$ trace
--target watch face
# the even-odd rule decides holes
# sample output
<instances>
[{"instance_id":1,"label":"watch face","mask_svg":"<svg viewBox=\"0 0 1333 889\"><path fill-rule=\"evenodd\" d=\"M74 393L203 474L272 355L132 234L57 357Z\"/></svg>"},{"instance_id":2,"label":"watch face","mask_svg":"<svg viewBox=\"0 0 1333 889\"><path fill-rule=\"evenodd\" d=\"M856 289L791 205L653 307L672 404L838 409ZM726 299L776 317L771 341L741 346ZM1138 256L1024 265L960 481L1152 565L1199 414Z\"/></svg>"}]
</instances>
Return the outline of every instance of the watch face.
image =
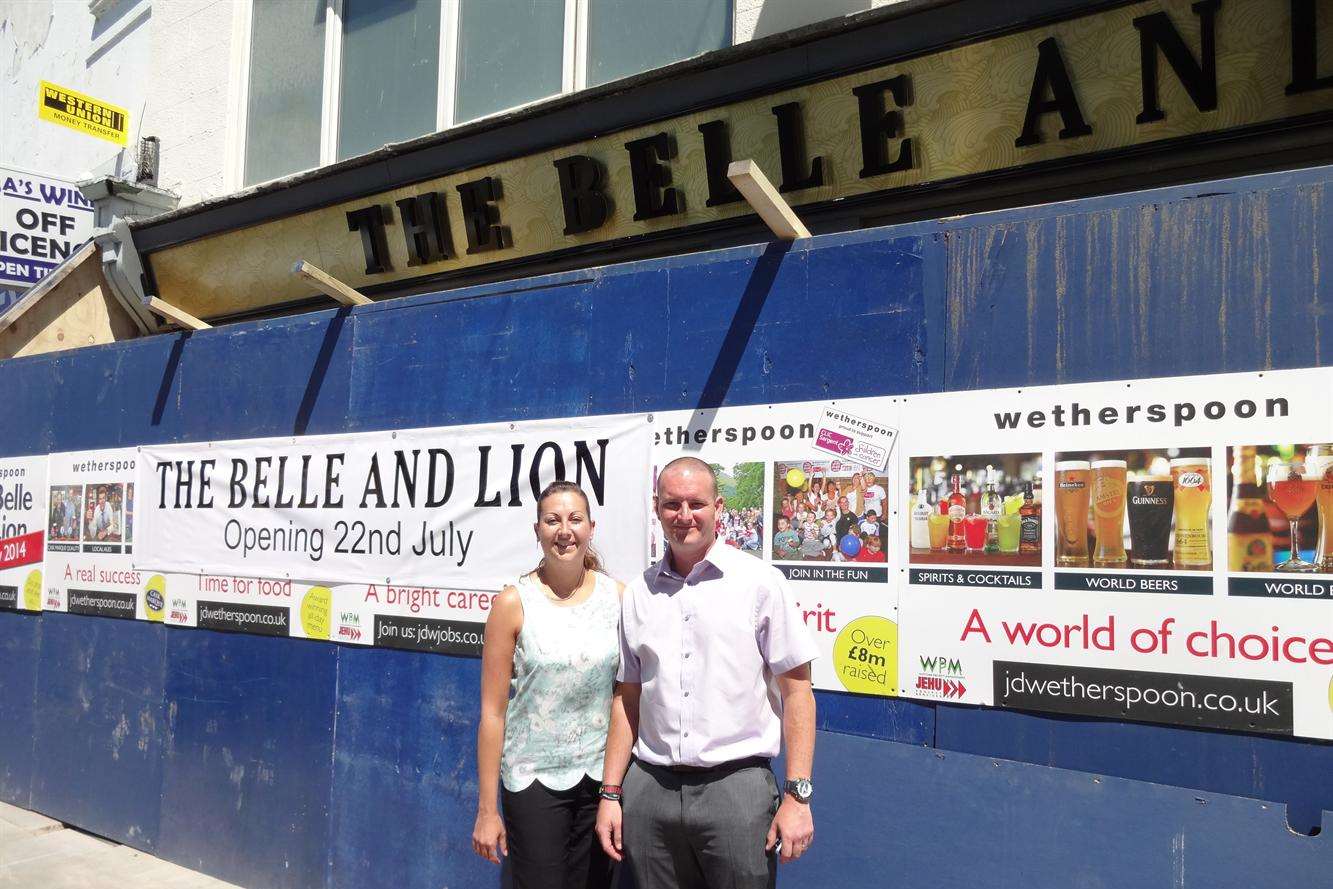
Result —
<instances>
[{"instance_id":1,"label":"watch face","mask_svg":"<svg viewBox=\"0 0 1333 889\"><path fill-rule=\"evenodd\" d=\"M811 780L804 778L800 778L788 782L788 789L799 801L807 801L812 797L813 791L813 786Z\"/></svg>"}]
</instances>

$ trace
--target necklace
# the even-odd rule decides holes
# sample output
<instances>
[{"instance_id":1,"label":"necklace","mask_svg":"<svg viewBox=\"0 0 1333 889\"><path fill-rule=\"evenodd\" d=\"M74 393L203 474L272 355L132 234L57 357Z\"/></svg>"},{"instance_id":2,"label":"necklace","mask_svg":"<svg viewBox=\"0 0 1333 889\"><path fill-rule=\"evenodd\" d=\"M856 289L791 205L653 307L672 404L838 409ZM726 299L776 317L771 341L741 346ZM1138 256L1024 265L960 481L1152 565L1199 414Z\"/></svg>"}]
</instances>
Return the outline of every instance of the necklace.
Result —
<instances>
[{"instance_id":1,"label":"necklace","mask_svg":"<svg viewBox=\"0 0 1333 889\"><path fill-rule=\"evenodd\" d=\"M578 581L567 594L562 595L547 579L544 574L544 570L539 568L537 572L537 577L545 589L549 598L559 604L565 604L577 596L586 584L589 573L585 567L582 572Z\"/></svg>"}]
</instances>

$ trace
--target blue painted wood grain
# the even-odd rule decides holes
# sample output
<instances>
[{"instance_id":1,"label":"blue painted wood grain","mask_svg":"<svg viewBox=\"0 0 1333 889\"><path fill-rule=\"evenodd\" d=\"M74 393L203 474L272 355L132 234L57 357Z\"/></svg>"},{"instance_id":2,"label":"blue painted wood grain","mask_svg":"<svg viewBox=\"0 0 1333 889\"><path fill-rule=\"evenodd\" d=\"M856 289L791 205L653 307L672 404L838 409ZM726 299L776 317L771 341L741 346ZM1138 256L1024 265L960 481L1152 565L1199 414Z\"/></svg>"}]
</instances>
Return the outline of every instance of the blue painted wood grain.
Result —
<instances>
[{"instance_id":1,"label":"blue painted wood grain","mask_svg":"<svg viewBox=\"0 0 1333 889\"><path fill-rule=\"evenodd\" d=\"M170 744L162 692L165 663L165 627L156 623L51 613L42 615L41 645L37 653L33 725L34 761L31 800L33 810L140 849L156 852L159 844L160 806L166 745Z\"/></svg>"},{"instance_id":2,"label":"blue painted wood grain","mask_svg":"<svg viewBox=\"0 0 1333 889\"><path fill-rule=\"evenodd\" d=\"M160 856L240 885L292 889L324 885L333 837L330 828L338 647L313 641L196 630L168 630L162 698L166 721L161 787L157 797L161 815Z\"/></svg>"},{"instance_id":3,"label":"blue painted wood grain","mask_svg":"<svg viewBox=\"0 0 1333 889\"><path fill-rule=\"evenodd\" d=\"M42 618L34 615L0 611L0 668L4 675L0 682L0 755L0 801L26 808L32 807L30 798L35 760L35 701L38 660L41 643Z\"/></svg>"}]
</instances>

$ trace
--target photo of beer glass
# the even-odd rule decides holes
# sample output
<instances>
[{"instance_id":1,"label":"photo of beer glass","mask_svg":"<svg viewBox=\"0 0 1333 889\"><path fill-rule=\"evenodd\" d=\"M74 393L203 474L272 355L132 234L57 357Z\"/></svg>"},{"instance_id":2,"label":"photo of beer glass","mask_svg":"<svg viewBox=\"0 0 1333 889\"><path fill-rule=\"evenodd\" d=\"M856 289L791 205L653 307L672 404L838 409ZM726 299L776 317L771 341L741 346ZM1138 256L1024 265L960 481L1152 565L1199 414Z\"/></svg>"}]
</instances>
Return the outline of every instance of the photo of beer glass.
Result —
<instances>
[{"instance_id":1,"label":"photo of beer glass","mask_svg":"<svg viewBox=\"0 0 1333 889\"><path fill-rule=\"evenodd\" d=\"M948 515L934 512L928 518L928 525L930 544L930 549L937 552L945 549L949 531L950 519Z\"/></svg>"},{"instance_id":2,"label":"photo of beer glass","mask_svg":"<svg viewBox=\"0 0 1333 889\"><path fill-rule=\"evenodd\" d=\"M1130 564L1141 567L1165 567L1171 562L1169 550L1174 502L1174 491L1172 478L1165 476L1140 476L1128 482L1128 515L1131 543Z\"/></svg>"},{"instance_id":3,"label":"photo of beer glass","mask_svg":"<svg viewBox=\"0 0 1333 889\"><path fill-rule=\"evenodd\" d=\"M1173 485L1175 528L1174 564L1176 568L1200 570L1211 568L1211 545L1209 527L1209 515L1211 504L1211 484L1210 459L1204 458L1184 457L1170 460L1170 468Z\"/></svg>"},{"instance_id":4,"label":"photo of beer glass","mask_svg":"<svg viewBox=\"0 0 1333 889\"><path fill-rule=\"evenodd\" d=\"M1091 564L1095 567L1123 567L1127 560L1127 554L1124 546L1123 533L1126 508L1126 488L1127 464L1125 460L1099 460L1091 463L1091 496L1096 542Z\"/></svg>"},{"instance_id":5,"label":"photo of beer glass","mask_svg":"<svg viewBox=\"0 0 1333 889\"><path fill-rule=\"evenodd\" d=\"M1075 460L1058 462L1056 466L1057 561L1059 566L1086 566L1088 561L1088 540L1087 533L1089 500L1090 462Z\"/></svg>"},{"instance_id":6,"label":"photo of beer glass","mask_svg":"<svg viewBox=\"0 0 1333 889\"><path fill-rule=\"evenodd\" d=\"M1307 475L1316 481L1316 502L1318 514L1318 534L1314 570L1323 573L1333 573L1333 445L1321 444L1310 447L1306 453L1305 469Z\"/></svg>"},{"instance_id":7,"label":"photo of beer glass","mask_svg":"<svg viewBox=\"0 0 1333 889\"><path fill-rule=\"evenodd\" d=\"M1016 513L1005 513L997 521L999 547L1001 552L1012 553L1019 551L1021 523L1021 516Z\"/></svg>"},{"instance_id":8,"label":"photo of beer glass","mask_svg":"<svg viewBox=\"0 0 1333 889\"><path fill-rule=\"evenodd\" d=\"M1318 484L1318 479L1312 475L1307 476L1303 465L1299 463L1274 463L1269 466L1266 478L1268 499L1280 508L1290 524L1292 545L1290 559L1274 567L1274 571L1289 572L1306 572L1315 570L1314 564L1301 559L1299 555L1299 520L1315 503Z\"/></svg>"}]
</instances>

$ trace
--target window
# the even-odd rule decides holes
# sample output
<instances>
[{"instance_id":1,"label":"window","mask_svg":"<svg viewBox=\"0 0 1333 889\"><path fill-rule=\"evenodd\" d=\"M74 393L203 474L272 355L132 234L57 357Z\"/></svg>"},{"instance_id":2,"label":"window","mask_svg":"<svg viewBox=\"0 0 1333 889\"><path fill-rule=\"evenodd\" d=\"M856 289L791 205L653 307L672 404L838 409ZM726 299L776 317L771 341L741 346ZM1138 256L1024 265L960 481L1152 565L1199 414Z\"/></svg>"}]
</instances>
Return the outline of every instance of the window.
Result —
<instances>
[{"instance_id":1,"label":"window","mask_svg":"<svg viewBox=\"0 0 1333 889\"><path fill-rule=\"evenodd\" d=\"M667 65L677 61L730 45L732 28L730 3L725 0L588 0L588 86L597 85Z\"/></svg>"},{"instance_id":2,"label":"window","mask_svg":"<svg viewBox=\"0 0 1333 889\"><path fill-rule=\"evenodd\" d=\"M372 151L388 143L403 141L435 130L439 73L441 0L343 0L338 140L338 160Z\"/></svg>"},{"instance_id":3,"label":"window","mask_svg":"<svg viewBox=\"0 0 1333 889\"><path fill-rule=\"evenodd\" d=\"M324 60L325 0L254 0L249 65L250 79L246 115L251 124L246 130L243 182L249 184L276 178L292 172L317 166L320 160L321 118Z\"/></svg>"},{"instance_id":4,"label":"window","mask_svg":"<svg viewBox=\"0 0 1333 889\"><path fill-rule=\"evenodd\" d=\"M563 92L566 0L461 0L458 39L454 120L462 123Z\"/></svg>"},{"instance_id":5,"label":"window","mask_svg":"<svg viewBox=\"0 0 1333 889\"><path fill-rule=\"evenodd\" d=\"M590 85L597 85L731 44L733 0L249 0L241 25L248 48L237 71L236 131L240 148L233 171L236 187L279 178Z\"/></svg>"}]
</instances>

